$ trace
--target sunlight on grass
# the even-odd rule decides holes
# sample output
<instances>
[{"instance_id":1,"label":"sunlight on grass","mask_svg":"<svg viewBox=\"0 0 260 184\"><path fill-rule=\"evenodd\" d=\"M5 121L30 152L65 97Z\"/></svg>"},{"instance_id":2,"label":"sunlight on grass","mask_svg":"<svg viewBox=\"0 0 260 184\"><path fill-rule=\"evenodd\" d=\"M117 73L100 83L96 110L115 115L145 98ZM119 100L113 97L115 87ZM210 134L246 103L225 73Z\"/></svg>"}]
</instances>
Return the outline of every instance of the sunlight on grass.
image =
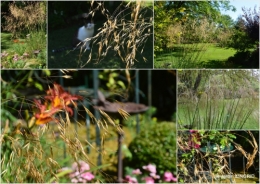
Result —
<instances>
[{"instance_id":1,"label":"sunlight on grass","mask_svg":"<svg viewBox=\"0 0 260 184\"><path fill-rule=\"evenodd\" d=\"M204 44L206 45L200 44L181 44L183 45L178 45L171 48L156 55L154 65L155 63L155 68L201 68L205 67L210 68L225 68L229 66L225 66L225 61L230 57L232 56L237 52L233 49L229 49L221 48L213 44Z\"/></svg>"},{"instance_id":2,"label":"sunlight on grass","mask_svg":"<svg viewBox=\"0 0 260 184\"><path fill-rule=\"evenodd\" d=\"M231 56L232 56L237 52L233 49L228 49L222 48L212 45L211 47L207 48L206 52L204 54L201 58L200 61L207 61L205 62L209 61L210 63L210 61L219 60L225 60Z\"/></svg>"}]
</instances>

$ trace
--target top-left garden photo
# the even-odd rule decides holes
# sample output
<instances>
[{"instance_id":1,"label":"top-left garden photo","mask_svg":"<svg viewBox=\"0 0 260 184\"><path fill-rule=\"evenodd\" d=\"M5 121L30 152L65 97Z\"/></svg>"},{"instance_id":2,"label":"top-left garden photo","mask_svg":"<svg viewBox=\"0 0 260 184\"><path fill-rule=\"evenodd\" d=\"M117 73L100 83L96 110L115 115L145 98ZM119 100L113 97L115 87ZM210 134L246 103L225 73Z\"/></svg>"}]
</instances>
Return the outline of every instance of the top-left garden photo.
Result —
<instances>
[{"instance_id":1,"label":"top-left garden photo","mask_svg":"<svg viewBox=\"0 0 260 184\"><path fill-rule=\"evenodd\" d=\"M46 11L47 9L47 2L45 1L42 2L38 1L1 1L1 69L41 69L46 68L47 59L47 21L46 23L47 17Z\"/></svg>"}]
</instances>

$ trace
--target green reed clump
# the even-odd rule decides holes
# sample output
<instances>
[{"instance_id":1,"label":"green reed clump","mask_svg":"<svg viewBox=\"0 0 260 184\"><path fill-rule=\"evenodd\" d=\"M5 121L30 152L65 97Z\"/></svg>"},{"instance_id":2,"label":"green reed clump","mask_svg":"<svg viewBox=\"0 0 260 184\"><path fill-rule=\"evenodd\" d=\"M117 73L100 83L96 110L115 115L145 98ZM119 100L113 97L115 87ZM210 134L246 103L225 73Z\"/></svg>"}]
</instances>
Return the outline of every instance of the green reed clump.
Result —
<instances>
[{"instance_id":1,"label":"green reed clump","mask_svg":"<svg viewBox=\"0 0 260 184\"><path fill-rule=\"evenodd\" d=\"M259 119L258 110L259 110L258 97L254 84L256 77L252 77L250 71L214 71L199 71L198 76L191 76L189 71L183 73L187 79L183 78L181 84L179 87L178 110L178 116L180 128L213 129L243 129L245 126L251 129L255 129L259 127L258 123ZM193 77L197 80L192 81ZM241 76L245 77L242 80Z\"/></svg>"}]
</instances>

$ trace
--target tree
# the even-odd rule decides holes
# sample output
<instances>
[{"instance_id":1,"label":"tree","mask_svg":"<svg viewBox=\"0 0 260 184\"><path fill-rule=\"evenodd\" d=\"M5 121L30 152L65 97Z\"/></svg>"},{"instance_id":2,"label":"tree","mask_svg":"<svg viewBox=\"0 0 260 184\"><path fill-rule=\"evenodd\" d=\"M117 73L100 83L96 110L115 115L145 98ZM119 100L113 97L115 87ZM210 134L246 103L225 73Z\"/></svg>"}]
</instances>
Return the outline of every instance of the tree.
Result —
<instances>
[{"instance_id":1,"label":"tree","mask_svg":"<svg viewBox=\"0 0 260 184\"><path fill-rule=\"evenodd\" d=\"M252 11L249 9L242 8L244 15L239 17L235 23L234 30L234 32L227 46L228 47L236 49L238 51L234 57L229 57L229 62L233 63L240 66L240 67L247 68L259 68L259 22L260 8L258 12L257 13L256 8Z\"/></svg>"},{"instance_id":2,"label":"tree","mask_svg":"<svg viewBox=\"0 0 260 184\"><path fill-rule=\"evenodd\" d=\"M221 21L221 15L220 10L222 9L235 11L235 7L229 4L229 1L180 1L172 1L168 2L167 0L165 7L166 5L166 10L168 11L172 9L179 10L176 14L172 16L173 19L177 17L178 18L184 18L188 16L190 18L196 19L200 19L204 17L208 17L211 20L215 22L217 21Z\"/></svg>"},{"instance_id":3,"label":"tree","mask_svg":"<svg viewBox=\"0 0 260 184\"><path fill-rule=\"evenodd\" d=\"M234 26L234 22L231 16L227 15L221 15L221 24L220 22L219 27L224 28L232 28Z\"/></svg>"},{"instance_id":4,"label":"tree","mask_svg":"<svg viewBox=\"0 0 260 184\"><path fill-rule=\"evenodd\" d=\"M232 43L228 46L234 48L237 50L242 52L257 48L259 43L259 17L260 11L256 13L256 8L252 13L250 9L246 10L245 8L242 8L244 15L239 17L238 18L235 24L234 28L235 32L232 38Z\"/></svg>"},{"instance_id":5,"label":"tree","mask_svg":"<svg viewBox=\"0 0 260 184\"><path fill-rule=\"evenodd\" d=\"M161 51L166 48L169 42L171 41L169 37L166 33L168 28L173 25L173 26L178 23L184 24L191 20L196 20L199 24L201 20L207 18L210 23L215 23L229 25L228 18L221 16L220 9L235 11L235 7L229 4L229 1L165 1L155 1L154 6L154 17L155 23L154 27L155 33L155 51ZM178 31L174 34L180 34ZM175 41L177 40L172 40Z\"/></svg>"},{"instance_id":6,"label":"tree","mask_svg":"<svg viewBox=\"0 0 260 184\"><path fill-rule=\"evenodd\" d=\"M255 70L206 70L204 71L200 70L192 71L189 70L185 71L178 71L178 94L181 95L188 92L193 96L198 96L200 91L205 91L209 83L213 86L218 86L215 91L223 91L221 90L227 91L242 92L246 93L247 96L251 95L252 98L256 90L255 84L259 82L259 73Z\"/></svg>"},{"instance_id":7,"label":"tree","mask_svg":"<svg viewBox=\"0 0 260 184\"><path fill-rule=\"evenodd\" d=\"M254 11L251 12L251 9L248 9L242 8L244 14L243 17L245 21L244 22L245 29L248 36L253 43L258 42L259 44L259 21L260 9L259 7L259 12L256 11L256 7L255 6Z\"/></svg>"}]
</instances>

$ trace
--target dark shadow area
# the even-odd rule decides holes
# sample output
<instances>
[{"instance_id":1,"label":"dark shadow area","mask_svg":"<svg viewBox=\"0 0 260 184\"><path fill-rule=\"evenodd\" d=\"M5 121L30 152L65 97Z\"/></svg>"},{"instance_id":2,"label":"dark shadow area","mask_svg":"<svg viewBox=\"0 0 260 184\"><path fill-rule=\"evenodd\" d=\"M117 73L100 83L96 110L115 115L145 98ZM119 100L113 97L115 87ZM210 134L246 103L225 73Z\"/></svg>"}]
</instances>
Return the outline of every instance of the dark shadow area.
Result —
<instances>
[{"instance_id":1,"label":"dark shadow area","mask_svg":"<svg viewBox=\"0 0 260 184\"><path fill-rule=\"evenodd\" d=\"M201 62L202 67L207 68L218 68L220 69L223 68L221 69L226 68L232 68L225 62L227 61L219 60L208 60L210 61Z\"/></svg>"},{"instance_id":2,"label":"dark shadow area","mask_svg":"<svg viewBox=\"0 0 260 184\"><path fill-rule=\"evenodd\" d=\"M259 68L259 48L252 52L248 51L240 52L237 52L233 57L229 57L227 61L228 66L229 65L233 65L235 69L236 68L246 68L244 69L251 68Z\"/></svg>"},{"instance_id":3,"label":"dark shadow area","mask_svg":"<svg viewBox=\"0 0 260 184\"><path fill-rule=\"evenodd\" d=\"M90 51L88 49L87 51L82 53L79 49L74 51L70 50L66 50L61 52L53 53L52 50L57 49L64 47L68 47L71 45L71 41L73 37L77 31L78 27L77 26L73 26L65 29L61 29L52 31L49 31L48 45L48 68L79 68L80 64L83 63L87 62L89 58ZM94 58L98 59L97 58L98 49L98 45L92 47L93 51L92 52L92 61L90 61L90 63L86 65L86 68L125 68L125 66L118 56L115 56L116 52L110 52L104 60L97 63L96 62ZM98 30L97 29L101 27L103 23L101 22L95 22L96 26L95 27L96 32Z\"/></svg>"},{"instance_id":4,"label":"dark shadow area","mask_svg":"<svg viewBox=\"0 0 260 184\"><path fill-rule=\"evenodd\" d=\"M84 21L82 18L78 18L79 14L90 12L91 2L49 2L48 21L49 25L48 36L48 68L79 68L82 66L87 69L100 68L126 68L126 64L120 57L117 51L114 51L114 41L110 40L108 44L112 46L103 58L99 58L98 54L100 49L98 42L105 42L100 40L100 37L95 43L91 42L92 53L90 57L90 49L82 52L79 49L74 51L70 49L60 52L54 53L51 51L58 49L71 46L71 41L77 33L78 29L84 25ZM153 68L153 38L151 35L145 44L144 49L143 46L137 49L136 55L136 59L133 66L130 68ZM131 8L123 11L123 6L118 7L123 2L118 2L104 2L105 8L113 15L120 12L124 14L125 18L130 20ZM99 9L92 18L95 25L94 35L99 33L107 20L107 19ZM147 8L146 19L154 14ZM127 50L120 50L123 58ZM97 5L95 1L92 9L94 10ZM101 53L105 53L105 49L103 49ZM88 64L87 62L91 56L91 59ZM148 61L143 61L145 57ZM127 43L122 43L126 46ZM63 11L61 16L61 10ZM71 8L74 7L74 10Z\"/></svg>"}]
</instances>

